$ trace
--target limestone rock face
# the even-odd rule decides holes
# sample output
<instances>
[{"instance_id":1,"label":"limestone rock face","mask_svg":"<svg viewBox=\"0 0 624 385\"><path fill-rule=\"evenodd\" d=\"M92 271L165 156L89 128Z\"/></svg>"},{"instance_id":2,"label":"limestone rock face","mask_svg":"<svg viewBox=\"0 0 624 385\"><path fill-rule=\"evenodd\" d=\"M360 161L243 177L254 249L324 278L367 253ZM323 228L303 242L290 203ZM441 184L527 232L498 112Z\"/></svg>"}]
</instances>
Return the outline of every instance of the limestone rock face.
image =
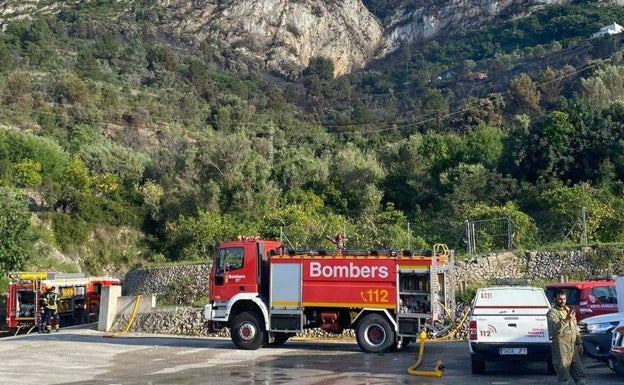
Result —
<instances>
[{"instance_id":1,"label":"limestone rock face","mask_svg":"<svg viewBox=\"0 0 624 385\"><path fill-rule=\"evenodd\" d=\"M529 14L531 10L553 4L567 3L571 0L422 0L416 3L408 2L392 11L385 20L378 20L360 0L158 0L152 5L160 8L159 30L192 47L208 46L220 53L234 52L257 68L292 78L297 77L313 57L326 57L334 63L334 75L345 74L361 68L374 59L383 57L397 50L402 43L417 44L435 37L453 38L481 27L503 14L508 18ZM96 0L70 0L61 2L45 0L7 0L0 9L0 22L3 26L15 19L21 19L31 14L59 12L63 7ZM132 9L133 0L126 0L125 11ZM624 4L624 0L612 0L618 4Z\"/></svg>"},{"instance_id":2,"label":"limestone rock face","mask_svg":"<svg viewBox=\"0 0 624 385\"><path fill-rule=\"evenodd\" d=\"M333 60L336 75L347 73L364 66L374 55L383 42L383 27L359 0L254 0L208 1L171 0L162 2L172 13L185 16L170 25L175 33L194 37L194 44L206 40L220 48L227 46L263 64L265 68L287 76L297 76L308 64L311 58L320 56Z\"/></svg>"},{"instance_id":3,"label":"limestone rock face","mask_svg":"<svg viewBox=\"0 0 624 385\"><path fill-rule=\"evenodd\" d=\"M400 7L384 23L384 44L378 56L384 56L396 50L402 42L417 43L436 37L445 36L452 38L482 27L504 12L509 17L515 17L530 13L531 10L549 5L570 3L569 0L453 0L446 1L424 0L416 5L412 5Z\"/></svg>"},{"instance_id":4,"label":"limestone rock face","mask_svg":"<svg viewBox=\"0 0 624 385\"><path fill-rule=\"evenodd\" d=\"M438 0L424 0L416 4L412 2L394 10L386 20L380 21L372 15L360 0L224 0L220 1L200 0L162 0L173 14L186 16L171 26L177 33L195 36L198 40L208 40L215 46L226 45L263 64L265 68L289 77L295 77L306 67L312 57L320 56L331 59L335 68L334 75L348 73L364 66L371 60L383 57L397 50L402 43L416 44L441 35L451 37L460 35L485 25L503 12L509 15L527 13L532 9L552 4L570 2L568 0L451 0L442 2Z\"/></svg>"}]
</instances>

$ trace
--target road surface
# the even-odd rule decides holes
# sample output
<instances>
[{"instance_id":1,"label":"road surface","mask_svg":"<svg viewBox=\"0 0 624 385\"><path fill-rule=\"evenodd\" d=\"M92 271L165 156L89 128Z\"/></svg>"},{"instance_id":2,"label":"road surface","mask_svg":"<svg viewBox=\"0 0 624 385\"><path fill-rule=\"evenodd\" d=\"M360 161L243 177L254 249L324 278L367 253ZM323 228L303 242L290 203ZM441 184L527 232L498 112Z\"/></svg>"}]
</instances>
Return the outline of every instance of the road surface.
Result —
<instances>
[{"instance_id":1,"label":"road surface","mask_svg":"<svg viewBox=\"0 0 624 385\"><path fill-rule=\"evenodd\" d=\"M92 324L79 327L62 329L59 333L25 335L0 339L0 385L35 384L39 385L54 384L114 385L145 384L163 385L232 384L354 385L369 384L466 385L517 385L554 384L555 377L547 375L545 363L488 363L486 375L471 375L468 350L465 342L427 342L424 349L425 353L420 370L432 370L437 358L445 362L445 369L441 378L412 376L406 373L417 357L418 344L411 344L402 351L383 354L363 354L354 342L294 340L279 347L268 347L253 351L236 350L229 339L222 339L135 334L114 336L97 331ZM605 365L587 358L585 364L589 384L598 385L622 383L624 379L609 370Z\"/></svg>"}]
</instances>

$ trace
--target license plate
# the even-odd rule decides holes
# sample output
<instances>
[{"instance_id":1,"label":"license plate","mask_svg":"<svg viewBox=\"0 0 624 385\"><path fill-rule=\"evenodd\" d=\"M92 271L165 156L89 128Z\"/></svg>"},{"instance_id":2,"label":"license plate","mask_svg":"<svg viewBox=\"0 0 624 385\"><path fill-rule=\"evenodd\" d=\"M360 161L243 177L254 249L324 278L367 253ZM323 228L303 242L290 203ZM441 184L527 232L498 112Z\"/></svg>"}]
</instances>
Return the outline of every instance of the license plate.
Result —
<instances>
[{"instance_id":1,"label":"license plate","mask_svg":"<svg viewBox=\"0 0 624 385\"><path fill-rule=\"evenodd\" d=\"M499 354L502 355L527 355L527 348L500 348L499 350Z\"/></svg>"}]
</instances>

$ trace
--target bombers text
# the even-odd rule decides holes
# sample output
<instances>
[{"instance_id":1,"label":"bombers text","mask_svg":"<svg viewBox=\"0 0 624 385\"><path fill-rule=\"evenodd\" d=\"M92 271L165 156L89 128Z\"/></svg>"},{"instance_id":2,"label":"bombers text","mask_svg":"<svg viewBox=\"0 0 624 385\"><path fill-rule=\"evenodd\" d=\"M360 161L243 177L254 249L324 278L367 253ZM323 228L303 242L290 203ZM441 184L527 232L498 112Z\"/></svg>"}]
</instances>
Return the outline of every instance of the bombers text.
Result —
<instances>
[{"instance_id":1,"label":"bombers text","mask_svg":"<svg viewBox=\"0 0 624 385\"><path fill-rule=\"evenodd\" d=\"M310 262L310 278L316 278L320 277L327 278L387 278L389 274L387 266L358 266L351 262L347 265L323 265L319 262Z\"/></svg>"}]
</instances>

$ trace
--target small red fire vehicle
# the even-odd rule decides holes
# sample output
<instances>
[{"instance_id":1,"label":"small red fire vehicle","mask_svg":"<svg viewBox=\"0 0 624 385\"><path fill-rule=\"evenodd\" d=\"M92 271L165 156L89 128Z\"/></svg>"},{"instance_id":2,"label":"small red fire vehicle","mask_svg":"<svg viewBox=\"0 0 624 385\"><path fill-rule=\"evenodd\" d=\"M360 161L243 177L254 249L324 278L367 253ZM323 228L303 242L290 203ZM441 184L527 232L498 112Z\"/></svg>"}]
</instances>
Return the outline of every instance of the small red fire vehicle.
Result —
<instances>
[{"instance_id":1,"label":"small red fire vehicle","mask_svg":"<svg viewBox=\"0 0 624 385\"><path fill-rule=\"evenodd\" d=\"M14 272L9 274L10 280L7 292L6 326L10 333L30 332L39 326L41 314L39 301L44 289L54 286L59 298L58 309L59 319L61 327L76 325L97 321L99 314L99 303L102 286L121 285L120 279L108 277L86 277L81 273L37 272Z\"/></svg>"}]
</instances>

